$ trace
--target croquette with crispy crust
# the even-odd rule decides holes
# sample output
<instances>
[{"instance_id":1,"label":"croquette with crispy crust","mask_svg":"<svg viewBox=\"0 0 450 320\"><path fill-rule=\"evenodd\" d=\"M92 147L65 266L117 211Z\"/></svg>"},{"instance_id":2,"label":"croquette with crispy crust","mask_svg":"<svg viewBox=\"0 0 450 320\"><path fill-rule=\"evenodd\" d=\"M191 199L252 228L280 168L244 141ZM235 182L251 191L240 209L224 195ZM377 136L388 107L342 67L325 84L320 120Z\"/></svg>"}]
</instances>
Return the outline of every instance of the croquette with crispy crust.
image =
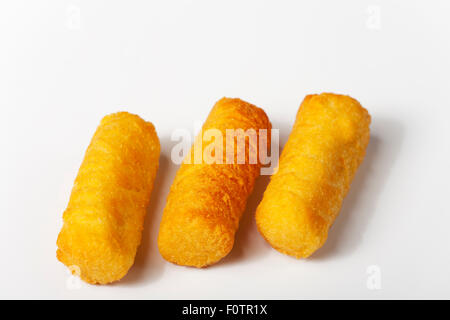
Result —
<instances>
[{"instance_id":1,"label":"croquette with crispy crust","mask_svg":"<svg viewBox=\"0 0 450 320\"><path fill-rule=\"evenodd\" d=\"M240 219L246 205L247 199L252 191L255 179L259 176L261 165L259 156L256 163L249 160L249 150L259 151L259 144L247 136L245 147L245 163L240 163L238 159L238 143L233 143L234 154L226 154L226 141L227 129L241 129L245 132L255 131L258 135L261 129L267 130L268 139L262 142L270 145L270 133L271 125L267 116L263 110L251 104L238 99L223 98L216 103L204 124L201 132L177 173L169 194L160 227L158 241L159 251L164 258L173 263L186 266L203 267L216 263L230 252L233 246L235 233L238 228ZM208 161L208 152L204 152L215 140L208 141L202 134L211 130L218 132L223 138L223 150L218 152L221 156L222 163ZM196 164L197 155L207 155ZM233 161L227 163L226 156Z\"/></svg>"},{"instance_id":2,"label":"croquette with crispy crust","mask_svg":"<svg viewBox=\"0 0 450 320\"><path fill-rule=\"evenodd\" d=\"M319 95L308 95L300 106L292 131L281 155L277 173L273 175L256 212L256 221L259 232L277 251L299 258L306 258L322 246L326 241L329 229L337 217L354 175L364 157L369 138L370 115L356 100L348 96L324 93Z\"/></svg>"},{"instance_id":3,"label":"croquette with crispy crust","mask_svg":"<svg viewBox=\"0 0 450 320\"><path fill-rule=\"evenodd\" d=\"M88 283L97 284L104 284L119 280L124 277L134 262L135 254L140 243L144 220L158 166L160 151L160 145L154 126L135 115L124 112L120 112L104 117L96 131L87 150L74 184L68 206L63 215L64 224L57 240L57 258L75 272L80 272L80 277Z\"/></svg>"}]
</instances>

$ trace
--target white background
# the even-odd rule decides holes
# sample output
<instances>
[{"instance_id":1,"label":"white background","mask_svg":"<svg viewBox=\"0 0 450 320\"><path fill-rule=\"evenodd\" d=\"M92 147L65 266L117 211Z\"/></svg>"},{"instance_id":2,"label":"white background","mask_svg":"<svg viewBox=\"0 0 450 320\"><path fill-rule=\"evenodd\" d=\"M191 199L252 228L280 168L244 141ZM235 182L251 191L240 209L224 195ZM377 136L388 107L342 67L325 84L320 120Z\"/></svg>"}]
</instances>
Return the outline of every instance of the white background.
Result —
<instances>
[{"instance_id":1,"label":"white background","mask_svg":"<svg viewBox=\"0 0 450 320\"><path fill-rule=\"evenodd\" d=\"M149 298L153 299L330 298L450 298L450 212L449 208L450 112L450 3L446 1L210 1L31 1L5 0L0 3L0 149L0 298ZM246 211L232 253L218 264L206 269L197 269L175 266L163 260L156 247L158 227L168 191L177 169L170 159L171 133L176 129L193 130L194 122L204 120L215 101L224 96L242 98L265 109L274 127L281 129L281 145L287 140L298 106L305 95L325 91L349 94L358 99L372 114L372 136L365 161L359 170L325 246L308 260L296 260L271 249L256 231L253 215L268 180L264 177L259 179ZM120 110L133 112L154 123L162 144L160 167L135 265L121 282L107 286L77 285L55 256L57 235L62 225L62 214L68 201L72 185L90 139L103 115ZM374 269L381 285L377 291L369 284Z\"/></svg>"}]
</instances>

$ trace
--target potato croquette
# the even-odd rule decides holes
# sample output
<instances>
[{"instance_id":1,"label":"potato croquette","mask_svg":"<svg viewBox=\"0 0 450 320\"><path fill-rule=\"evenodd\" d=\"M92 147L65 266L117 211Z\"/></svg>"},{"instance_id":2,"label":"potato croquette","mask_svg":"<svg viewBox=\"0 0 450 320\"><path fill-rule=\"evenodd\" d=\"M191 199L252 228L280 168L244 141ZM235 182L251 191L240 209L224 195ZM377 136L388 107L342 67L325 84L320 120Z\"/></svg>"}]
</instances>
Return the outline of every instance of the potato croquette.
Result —
<instances>
[{"instance_id":1,"label":"potato croquette","mask_svg":"<svg viewBox=\"0 0 450 320\"><path fill-rule=\"evenodd\" d=\"M369 141L369 127L371 119L367 111L354 99L348 96L325 93L318 95L307 95L298 111L294 126L280 158L278 171L273 176L256 211L256 221L259 232L278 251L297 258L306 258L322 246L326 242L328 231L339 212L344 198L348 191L355 172L362 161Z\"/></svg>"},{"instance_id":2,"label":"potato croquette","mask_svg":"<svg viewBox=\"0 0 450 320\"><path fill-rule=\"evenodd\" d=\"M199 267L204 267L215 263L227 255L233 247L235 233L238 228L240 219L246 205L247 199L252 191L255 179L260 175L261 162L259 156L256 162L251 162L249 158L249 151L259 150L261 142L270 146L270 133L271 125L267 116L263 110L239 99L223 98L216 103L203 126L201 132L190 151L186 156L175 178L170 190L160 226L158 244L161 255L170 262L180 265ZM245 161L238 162L238 142L232 145L234 152L233 159L226 150L226 141L227 129L241 129L245 132L255 131L259 136L261 129L267 130L267 140L259 139L260 143L245 136ZM202 157L198 163L195 162L197 152L204 153L213 141L209 143L203 134L211 131L215 130L224 137L222 142L223 150L218 152L224 158L229 157L232 161L223 161L223 163L212 163L207 161L207 157Z\"/></svg>"},{"instance_id":3,"label":"potato croquette","mask_svg":"<svg viewBox=\"0 0 450 320\"><path fill-rule=\"evenodd\" d=\"M63 215L64 223L57 240L57 258L67 266L79 271L82 280L94 284L105 284L119 280L124 277L134 262L136 252L141 240L144 220L158 166L160 151L160 145L154 126L135 115L124 112L120 112L104 117L96 131L87 150L74 184L68 206Z\"/></svg>"}]
</instances>

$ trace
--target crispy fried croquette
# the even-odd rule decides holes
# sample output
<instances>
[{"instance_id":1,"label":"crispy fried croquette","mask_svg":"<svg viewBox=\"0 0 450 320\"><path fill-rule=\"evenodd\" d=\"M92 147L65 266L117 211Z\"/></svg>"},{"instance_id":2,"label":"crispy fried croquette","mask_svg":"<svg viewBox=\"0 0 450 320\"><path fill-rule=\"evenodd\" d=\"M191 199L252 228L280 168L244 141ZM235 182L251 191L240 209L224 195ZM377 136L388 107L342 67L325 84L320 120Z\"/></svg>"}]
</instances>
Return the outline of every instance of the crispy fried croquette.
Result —
<instances>
[{"instance_id":1,"label":"crispy fried croquette","mask_svg":"<svg viewBox=\"0 0 450 320\"><path fill-rule=\"evenodd\" d=\"M277 251L299 258L307 258L325 243L329 229L339 213L343 200L347 193L354 175L364 157L369 138L370 115L356 100L348 96L325 93L318 95L308 95L300 106L294 126L280 158L278 172L273 175L256 212L256 221L259 232Z\"/></svg>"},{"instance_id":2,"label":"crispy fried croquette","mask_svg":"<svg viewBox=\"0 0 450 320\"><path fill-rule=\"evenodd\" d=\"M158 166L160 151L160 145L154 126L135 115L124 112L120 112L104 117L96 131L87 150L73 187L69 203L63 215L64 223L57 240L57 258L67 266L79 270L81 279L93 284L104 284L119 280L124 277L134 262L135 254L140 243L144 220Z\"/></svg>"},{"instance_id":3,"label":"crispy fried croquette","mask_svg":"<svg viewBox=\"0 0 450 320\"><path fill-rule=\"evenodd\" d=\"M210 163L208 157L202 157L200 163L195 163L198 153L203 154L211 145L212 141L208 142L201 132L177 173L169 194L160 227L158 241L159 251L164 258L173 263L186 266L203 267L216 263L230 252L233 246L235 233L238 228L240 219L246 205L247 199L252 191L255 179L260 175L261 163L259 159L253 164L249 158L249 151L260 150L258 143L246 136L245 151L245 163L240 163L238 157L238 143L233 144L234 153L231 164L222 159L231 156L226 150L226 139L219 144L223 146L223 151L215 151L214 158L218 155L222 162ZM223 98L216 103L203 126L202 132L215 131L225 138L229 129L241 129L246 132L253 130L259 134L261 129L265 129L269 138L271 125L267 116L263 110L253 105L238 99ZM270 144L269 139L262 143Z\"/></svg>"}]
</instances>

